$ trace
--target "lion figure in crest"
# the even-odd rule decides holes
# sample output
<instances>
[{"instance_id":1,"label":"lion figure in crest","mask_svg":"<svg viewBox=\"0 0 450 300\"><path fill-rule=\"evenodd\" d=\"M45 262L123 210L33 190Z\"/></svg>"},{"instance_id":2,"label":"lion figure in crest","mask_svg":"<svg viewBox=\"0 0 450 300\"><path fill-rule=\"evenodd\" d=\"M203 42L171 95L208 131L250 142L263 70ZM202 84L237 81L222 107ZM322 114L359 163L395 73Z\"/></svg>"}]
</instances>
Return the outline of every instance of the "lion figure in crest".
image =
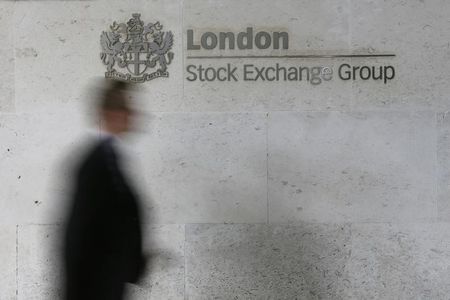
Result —
<instances>
[{"instance_id":1,"label":"lion figure in crest","mask_svg":"<svg viewBox=\"0 0 450 300\"><path fill-rule=\"evenodd\" d=\"M101 35L101 43L102 51L100 55L101 60L107 67L107 71L114 71L113 67L116 61L121 68L125 66L123 59L118 55L122 55L123 53L124 44L120 40L120 34L116 32L107 32L103 31Z\"/></svg>"},{"instance_id":2,"label":"lion figure in crest","mask_svg":"<svg viewBox=\"0 0 450 300\"><path fill-rule=\"evenodd\" d=\"M168 51L173 47L173 35L170 31L166 33L161 31L162 27L158 22L152 25L151 23L144 27L144 38L148 40L148 36L150 35L152 39L149 42L148 46L150 50L148 57L156 56L147 61L147 66L151 67L155 67L156 63L159 63L161 72L165 72L168 64L170 64L173 59L173 53Z\"/></svg>"}]
</instances>

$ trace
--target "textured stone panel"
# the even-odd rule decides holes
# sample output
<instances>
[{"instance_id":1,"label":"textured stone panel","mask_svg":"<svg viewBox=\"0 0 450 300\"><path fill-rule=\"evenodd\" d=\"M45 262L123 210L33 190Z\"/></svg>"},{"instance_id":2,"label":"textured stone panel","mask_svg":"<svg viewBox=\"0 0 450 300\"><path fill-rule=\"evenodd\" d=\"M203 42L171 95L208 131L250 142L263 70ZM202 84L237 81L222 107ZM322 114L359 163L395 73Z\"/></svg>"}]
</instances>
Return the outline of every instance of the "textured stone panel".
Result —
<instances>
[{"instance_id":1,"label":"textured stone panel","mask_svg":"<svg viewBox=\"0 0 450 300\"><path fill-rule=\"evenodd\" d=\"M324 112L306 113L281 112L270 114L268 127L269 155L269 221L277 222L314 221L312 222L406 221L430 220L437 217L435 193L436 151L435 114L427 112L413 113L391 112L346 113L336 112Z\"/></svg>"},{"instance_id":2,"label":"textured stone panel","mask_svg":"<svg viewBox=\"0 0 450 300\"><path fill-rule=\"evenodd\" d=\"M11 300L16 299L16 248L16 226L11 224L2 224L0 227L0 256L2 263L2 271L0 274L0 299Z\"/></svg>"},{"instance_id":3,"label":"textured stone panel","mask_svg":"<svg viewBox=\"0 0 450 300\"><path fill-rule=\"evenodd\" d=\"M438 170L437 174L438 210L438 217L443 221L450 221L450 116L446 113L439 113L437 116L438 129L437 146L437 159L438 163L437 166Z\"/></svg>"},{"instance_id":4,"label":"textured stone panel","mask_svg":"<svg viewBox=\"0 0 450 300\"><path fill-rule=\"evenodd\" d=\"M450 3L444 0L432 1L373 1L369 0L363 1L355 0L350 3L351 11L351 48L356 53L363 52L382 53L391 52L397 55L395 59L369 60L354 60L353 64L357 65L366 64L391 64L395 66L397 71L396 78L388 84L358 81L354 85L354 107L358 109L423 109L436 108L448 110L449 106L448 97L450 90L448 83L450 79L448 70L450 66L450 55L448 41L450 37L450 24L447 19L450 12Z\"/></svg>"},{"instance_id":5,"label":"textured stone panel","mask_svg":"<svg viewBox=\"0 0 450 300\"><path fill-rule=\"evenodd\" d=\"M429 224L408 223L400 225L384 224L352 224L352 237L351 258L346 269L350 283L348 299L447 299L450 291L450 281L448 275L450 267L450 228L448 223L435 223Z\"/></svg>"},{"instance_id":6,"label":"textured stone panel","mask_svg":"<svg viewBox=\"0 0 450 300\"><path fill-rule=\"evenodd\" d=\"M61 227L53 225L20 225L18 232L18 299L30 300L33 299L61 299L62 295L61 282L63 274L61 251Z\"/></svg>"},{"instance_id":7,"label":"textured stone panel","mask_svg":"<svg viewBox=\"0 0 450 300\"><path fill-rule=\"evenodd\" d=\"M61 261L61 225L20 225L19 230L19 243L18 247L19 257L18 281L19 285L19 299L60 299L62 291L60 281L63 277L63 271ZM138 285L128 285L127 290L127 296L131 299L184 299L184 225L148 225L144 231L145 238L144 251L153 257L144 277Z\"/></svg>"},{"instance_id":8,"label":"textured stone panel","mask_svg":"<svg viewBox=\"0 0 450 300\"><path fill-rule=\"evenodd\" d=\"M57 2L53 1L37 2L16 2L14 32L16 39L16 88L17 111L40 111L57 110L63 107L76 108L80 105L93 100L89 89L103 77L106 69L100 59L100 36L114 21L127 22L135 12L141 13L141 18L145 23L160 21L164 29L174 32L174 46L175 60L169 67L170 78L159 78L142 85L144 105L147 110L176 110L180 105L182 88L181 71L182 62L181 57L181 2L177 1L104 1L83 1Z\"/></svg>"},{"instance_id":9,"label":"textured stone panel","mask_svg":"<svg viewBox=\"0 0 450 300\"><path fill-rule=\"evenodd\" d=\"M335 225L303 224L298 226L255 224L205 224L201 225L187 225L186 240L186 296L191 299L344 299L344 268L350 254L350 231L348 225Z\"/></svg>"},{"instance_id":10,"label":"textured stone panel","mask_svg":"<svg viewBox=\"0 0 450 300\"><path fill-rule=\"evenodd\" d=\"M67 184L73 160L81 154L77 150L83 139L81 131L84 126L80 114L67 113L57 114L50 113L37 115L28 114L8 115L0 115L0 137L2 141L0 152L0 163L2 187L0 191L0 217L4 223L14 224L29 223L53 223L61 220L66 203L67 193Z\"/></svg>"},{"instance_id":11,"label":"textured stone panel","mask_svg":"<svg viewBox=\"0 0 450 300\"><path fill-rule=\"evenodd\" d=\"M0 39L2 42L0 46L0 63L1 67L0 78L0 112L9 112L14 111L15 107L14 103L14 48L13 43L14 39L12 27L13 25L13 17L14 2L6 2L2 1L0 4L0 27L4 29L0 33Z\"/></svg>"},{"instance_id":12,"label":"textured stone panel","mask_svg":"<svg viewBox=\"0 0 450 300\"><path fill-rule=\"evenodd\" d=\"M144 246L145 251L152 256L144 278L140 281L139 285L130 285L128 288L128 296L132 299L169 299L184 299L184 275L185 271L184 260L185 225L172 224L174 225L147 225L145 232L146 240Z\"/></svg>"},{"instance_id":13,"label":"textured stone panel","mask_svg":"<svg viewBox=\"0 0 450 300\"><path fill-rule=\"evenodd\" d=\"M144 176L140 178L140 182L151 199L147 200L146 210L150 210L156 218L150 222L171 223L239 222L265 222L267 217L266 170L266 113L215 113L203 114L165 113L152 115L152 120L144 125L145 134L139 138L139 143L135 146Z\"/></svg>"},{"instance_id":14,"label":"textured stone panel","mask_svg":"<svg viewBox=\"0 0 450 300\"><path fill-rule=\"evenodd\" d=\"M275 67L278 62L281 67L310 67L335 66L340 60L296 59L283 59L277 58L265 59L217 59L211 60L187 59L187 56L200 55L262 55L333 54L349 50L349 27L348 23L349 11L348 3L344 1L234 1L216 1L189 0L184 2L183 17L183 29L184 41L183 48L187 49L187 29L194 29L194 40L197 44L200 40L200 34L209 31L217 33L221 31L238 33L250 26L254 28L254 36L259 31L285 31L289 33L289 50L268 48L262 50L255 47L251 50L234 49L230 50L185 50L184 78L190 76L186 69L188 65L201 65L205 67L226 67L228 63L239 68L237 72L238 82L231 81L218 82L184 81L185 111L227 111L246 110L257 111L271 110L350 109L351 83L334 80L315 86L304 80L300 81L243 81L243 64L252 64L258 67Z\"/></svg>"}]
</instances>

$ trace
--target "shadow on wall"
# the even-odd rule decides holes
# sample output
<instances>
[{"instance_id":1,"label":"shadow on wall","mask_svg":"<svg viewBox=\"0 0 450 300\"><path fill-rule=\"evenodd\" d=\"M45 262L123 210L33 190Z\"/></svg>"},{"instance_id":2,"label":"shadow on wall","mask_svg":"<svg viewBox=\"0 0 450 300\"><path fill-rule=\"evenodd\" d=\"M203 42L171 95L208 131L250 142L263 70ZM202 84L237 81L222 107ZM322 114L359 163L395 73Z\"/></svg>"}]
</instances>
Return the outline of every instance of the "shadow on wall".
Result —
<instances>
[{"instance_id":1,"label":"shadow on wall","mask_svg":"<svg viewBox=\"0 0 450 300\"><path fill-rule=\"evenodd\" d=\"M189 225L187 229L187 246L186 250L187 272L187 295L189 299L212 299L216 297L226 299L275 299L346 299L345 290L349 283L344 269L350 255L350 225L330 225L314 224L286 225L262 224L203 224L201 225Z\"/></svg>"},{"instance_id":2,"label":"shadow on wall","mask_svg":"<svg viewBox=\"0 0 450 300\"><path fill-rule=\"evenodd\" d=\"M350 285L344 269L350 255L350 233L349 226L313 224L291 225L245 224L199 224L187 226L186 239L186 294L189 299L313 299L346 299L345 291ZM60 299L61 293L58 282L61 278L61 269L58 264L60 252L56 243L60 225L30 225L21 227L19 233L22 238L19 256L19 276L20 288L19 299ZM128 296L132 299L183 299L183 265L182 252L175 253L162 249L153 249L157 253L151 272L146 275L140 286L130 286ZM174 289L178 289L178 297L164 298L164 292L171 295Z\"/></svg>"},{"instance_id":3,"label":"shadow on wall","mask_svg":"<svg viewBox=\"0 0 450 300\"><path fill-rule=\"evenodd\" d=\"M64 277L61 261L62 233L64 225L20 225L18 229L18 299L30 299L55 300L62 299L61 281ZM153 239L146 239L145 251L152 254L152 259L142 279L138 285L131 284L127 285L127 299L183 299L183 297L169 297L173 295L183 295L184 273L184 263L182 247L180 236L174 236L172 232L182 232L182 226L172 225L168 229L163 225L147 225L145 228L146 236ZM166 240L175 239L180 241L174 244Z\"/></svg>"}]
</instances>

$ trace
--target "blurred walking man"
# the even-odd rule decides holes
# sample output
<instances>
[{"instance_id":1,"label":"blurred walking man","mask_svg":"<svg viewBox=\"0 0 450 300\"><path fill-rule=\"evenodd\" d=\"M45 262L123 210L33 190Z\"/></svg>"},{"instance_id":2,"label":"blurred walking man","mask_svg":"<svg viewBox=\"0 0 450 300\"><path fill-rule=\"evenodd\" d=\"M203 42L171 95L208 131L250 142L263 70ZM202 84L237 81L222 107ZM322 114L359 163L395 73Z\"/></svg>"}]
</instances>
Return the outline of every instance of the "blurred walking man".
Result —
<instances>
[{"instance_id":1,"label":"blurred walking man","mask_svg":"<svg viewBox=\"0 0 450 300\"><path fill-rule=\"evenodd\" d=\"M66 279L65 288L65 299L70 300L115 300L123 299L125 282L137 282L145 267L145 261L142 251L142 239L138 203L137 197L129 184L121 166L120 141L119 136L129 131L131 127L133 114L127 93L128 85L122 81L112 82L105 88L99 100L98 109L102 126L101 138L90 148L78 164L74 176L74 184L71 207L65 232L64 259Z\"/></svg>"}]
</instances>

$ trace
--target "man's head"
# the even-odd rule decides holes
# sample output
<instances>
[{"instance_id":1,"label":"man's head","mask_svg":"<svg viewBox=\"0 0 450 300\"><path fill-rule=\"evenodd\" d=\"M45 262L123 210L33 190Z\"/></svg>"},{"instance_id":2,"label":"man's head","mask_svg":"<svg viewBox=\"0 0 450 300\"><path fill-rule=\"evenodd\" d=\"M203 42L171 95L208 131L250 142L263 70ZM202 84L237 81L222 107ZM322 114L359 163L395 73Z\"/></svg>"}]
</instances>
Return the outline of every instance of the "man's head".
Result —
<instances>
[{"instance_id":1,"label":"man's head","mask_svg":"<svg viewBox=\"0 0 450 300\"><path fill-rule=\"evenodd\" d=\"M130 89L130 84L120 81L110 81L105 88L99 100L98 110L100 115L102 129L113 134L119 135L125 133L131 129L133 113L131 106L131 101L128 93Z\"/></svg>"}]
</instances>

